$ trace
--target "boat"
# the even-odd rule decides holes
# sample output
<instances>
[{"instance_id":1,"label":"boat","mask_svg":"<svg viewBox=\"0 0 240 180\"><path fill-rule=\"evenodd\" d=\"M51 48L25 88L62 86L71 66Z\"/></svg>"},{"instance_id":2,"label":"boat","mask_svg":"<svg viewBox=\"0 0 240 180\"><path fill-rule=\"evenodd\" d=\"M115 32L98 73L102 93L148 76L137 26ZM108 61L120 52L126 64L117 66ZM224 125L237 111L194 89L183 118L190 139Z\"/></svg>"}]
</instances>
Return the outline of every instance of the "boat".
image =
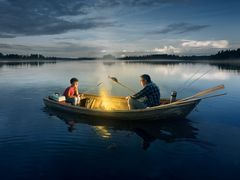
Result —
<instances>
[{"instance_id":1,"label":"boat","mask_svg":"<svg viewBox=\"0 0 240 180\"><path fill-rule=\"evenodd\" d=\"M43 100L47 108L53 109L77 115L81 116L96 117L107 119L126 121L131 121L142 120L144 121L170 119L177 119L184 118L192 112L200 102L201 100L206 98L219 96L224 94L210 96L208 97L205 96L218 90L224 89L224 85L220 85L215 87L207 89L187 98L179 99L174 102L170 103L170 99L161 99L161 103L159 106L144 108L146 109L139 109L129 110L125 97L115 96L111 96L87 94L81 94L81 103L76 106L70 104L65 101L58 102L54 100L49 97L45 97Z\"/></svg>"}]
</instances>

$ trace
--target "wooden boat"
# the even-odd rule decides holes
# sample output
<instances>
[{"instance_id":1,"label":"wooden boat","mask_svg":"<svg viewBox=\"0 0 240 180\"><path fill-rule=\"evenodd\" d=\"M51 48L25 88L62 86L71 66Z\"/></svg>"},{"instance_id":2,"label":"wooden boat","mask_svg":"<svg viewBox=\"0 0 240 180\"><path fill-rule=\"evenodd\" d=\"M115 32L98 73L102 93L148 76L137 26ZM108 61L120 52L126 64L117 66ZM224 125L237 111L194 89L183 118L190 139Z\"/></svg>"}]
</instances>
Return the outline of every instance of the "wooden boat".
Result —
<instances>
[{"instance_id":1,"label":"wooden boat","mask_svg":"<svg viewBox=\"0 0 240 180\"><path fill-rule=\"evenodd\" d=\"M70 113L84 116L97 117L108 119L129 120L147 120L145 121L153 120L170 119L174 119L185 118L198 104L201 100L204 95L211 93L224 88L225 86L222 85L199 92L193 96L178 100L172 103L170 103L169 99L161 99L161 105L144 109L128 110L127 100L123 97L119 97L113 96L109 97L93 95L89 94L82 94L81 101L80 105L76 106L70 104L65 102L59 102L52 100L48 97L43 99L45 105L49 108Z\"/></svg>"}]
</instances>

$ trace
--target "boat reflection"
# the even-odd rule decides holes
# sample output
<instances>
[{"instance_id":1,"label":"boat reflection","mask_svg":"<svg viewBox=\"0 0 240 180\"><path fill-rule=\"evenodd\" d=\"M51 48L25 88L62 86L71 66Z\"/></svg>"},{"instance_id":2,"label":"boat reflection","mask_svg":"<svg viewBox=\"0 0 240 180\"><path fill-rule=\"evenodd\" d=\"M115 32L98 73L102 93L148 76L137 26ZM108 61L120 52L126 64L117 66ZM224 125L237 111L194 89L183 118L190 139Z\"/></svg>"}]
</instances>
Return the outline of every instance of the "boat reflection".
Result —
<instances>
[{"instance_id":1,"label":"boat reflection","mask_svg":"<svg viewBox=\"0 0 240 180\"><path fill-rule=\"evenodd\" d=\"M117 121L98 119L94 118L84 117L83 116L79 117L74 115L45 108L44 111L48 113L48 115L57 117L62 120L67 124L69 132L73 132L77 127L77 124L87 124L93 127L98 135L105 139L109 139L114 134L111 132L122 131L126 131L130 134L135 134L142 138L142 149L147 150L153 142L157 140L161 140L167 143L171 143L177 141L184 140L188 140L193 141L191 140L197 139L198 129L191 125L191 121L187 119L183 119L167 121L163 121L155 122L156 121L149 122L143 121L145 122L121 121Z\"/></svg>"}]
</instances>

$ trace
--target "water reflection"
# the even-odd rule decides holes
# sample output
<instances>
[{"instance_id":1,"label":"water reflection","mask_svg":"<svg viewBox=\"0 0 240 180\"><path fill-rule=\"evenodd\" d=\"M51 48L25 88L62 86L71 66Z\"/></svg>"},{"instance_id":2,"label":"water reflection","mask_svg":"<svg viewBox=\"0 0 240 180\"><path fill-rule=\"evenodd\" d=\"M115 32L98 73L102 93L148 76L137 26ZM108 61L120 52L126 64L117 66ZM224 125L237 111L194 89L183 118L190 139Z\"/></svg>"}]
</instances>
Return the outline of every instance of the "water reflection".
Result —
<instances>
[{"instance_id":1,"label":"water reflection","mask_svg":"<svg viewBox=\"0 0 240 180\"><path fill-rule=\"evenodd\" d=\"M187 139L192 141L197 139L198 129L192 126L190 120L186 119L166 121L153 122L149 123L148 122L118 121L114 121L94 118L84 117L78 117L78 116L45 108L44 111L50 116L55 116L64 121L68 125L67 130L72 133L77 127L78 124L87 124L93 127L97 135L98 135L104 139L108 139L114 136L114 132L119 131L126 131L130 134L135 134L142 139L142 149L147 150L154 141L159 140L163 141L167 143L172 143L176 141L183 140L187 140Z\"/></svg>"},{"instance_id":2,"label":"water reflection","mask_svg":"<svg viewBox=\"0 0 240 180\"><path fill-rule=\"evenodd\" d=\"M236 71L234 72L240 73L240 61L239 63L235 62L236 63L210 63L210 65L215 66L217 66L219 70L224 70L232 72L230 71Z\"/></svg>"},{"instance_id":3,"label":"water reflection","mask_svg":"<svg viewBox=\"0 0 240 180\"><path fill-rule=\"evenodd\" d=\"M164 65L164 67L169 66L173 67L179 65L194 65L198 64L199 65L204 64L206 65L207 64L213 67L217 67L220 70L237 71L235 72L240 73L240 62L236 61L230 61L232 60L226 61L215 61L217 62L211 61L198 61L194 62L192 61L186 62L188 61L183 61L177 60L179 61L171 60L165 60L167 61L161 60L162 61L155 60L141 61L137 60L131 61L118 61L114 60L116 61L102 61L103 65L108 66L112 66L118 64L116 63L133 64L140 64L159 65ZM16 66L41 66L45 64L55 64L63 61L50 60L52 61L0 61L0 68L4 66L9 66L7 67Z\"/></svg>"},{"instance_id":4,"label":"water reflection","mask_svg":"<svg viewBox=\"0 0 240 180\"><path fill-rule=\"evenodd\" d=\"M5 66L10 67L19 67L24 66L37 67L41 66L45 64L56 64L56 61L0 61L0 68Z\"/></svg>"},{"instance_id":5,"label":"water reflection","mask_svg":"<svg viewBox=\"0 0 240 180\"><path fill-rule=\"evenodd\" d=\"M240 62L235 60L221 61L202 61L194 61L196 62L190 61L179 61L171 60L173 61L168 60L164 61L163 60L159 61L154 60L144 61L140 61L134 60L136 61L124 61L124 63L129 64L144 64L161 65L169 66L184 65L188 65L186 64L194 65L199 64L199 65L203 64L207 64L211 66L216 67L220 70L237 71L235 72L240 73ZM109 63L104 63L104 65L108 65L110 66L114 64L113 62Z\"/></svg>"},{"instance_id":6,"label":"water reflection","mask_svg":"<svg viewBox=\"0 0 240 180\"><path fill-rule=\"evenodd\" d=\"M173 179L180 176L186 179L194 179L197 173L203 173L208 177L231 179L239 175L239 159L240 145L239 141L240 135L239 106L240 100L239 95L240 83L240 77L238 73L239 67L235 70L231 67L219 70L217 65L201 64L182 64L162 65L140 64L127 64L123 62L105 63L98 61L57 61L55 65L47 64L40 67L25 66L21 67L7 66L0 68L0 80L1 94L0 117L0 125L1 175L2 179L35 179L37 174L42 179L49 175L48 178L69 179L87 177L92 174L104 178L110 172L120 178L126 176L126 172L130 173L132 177L145 179L154 178ZM150 73L155 83L161 88L162 97L169 97L171 91L182 87L187 80L200 69L202 74L213 67L215 69L191 87L186 89L181 94L178 90L178 96L186 97L207 88L221 84L226 84L227 96L206 100L199 104L199 112L193 112L189 117L192 121L184 119L178 121L149 123L113 122L94 119L80 118L57 112L42 112L43 105L42 98L54 92L62 92L69 84L69 79L75 75L80 81L80 91L85 91L91 89L90 93L98 93L96 86L105 76L104 87L109 86L112 95L126 96L128 92L110 81L106 76L111 75L117 77L119 81L136 90L141 89L138 78L141 73ZM222 78L216 79L219 71ZM213 74L214 82L210 79ZM225 173L223 177L219 172ZM148 151L143 152L142 148Z\"/></svg>"}]
</instances>

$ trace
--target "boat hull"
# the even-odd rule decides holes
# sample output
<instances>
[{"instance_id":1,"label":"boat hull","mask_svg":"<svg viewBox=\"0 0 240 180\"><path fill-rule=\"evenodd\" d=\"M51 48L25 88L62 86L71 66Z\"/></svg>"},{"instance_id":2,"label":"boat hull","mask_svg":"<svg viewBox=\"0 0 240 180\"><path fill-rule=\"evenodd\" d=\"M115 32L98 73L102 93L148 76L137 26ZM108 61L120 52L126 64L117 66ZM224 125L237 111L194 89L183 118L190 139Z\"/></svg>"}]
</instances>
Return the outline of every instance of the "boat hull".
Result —
<instances>
[{"instance_id":1,"label":"boat hull","mask_svg":"<svg viewBox=\"0 0 240 180\"><path fill-rule=\"evenodd\" d=\"M70 104L66 103L57 102L50 99L46 97L46 98L43 99L45 105L49 108L70 113L81 116L96 117L107 119L129 120L130 121L141 120L148 121L152 120L173 119L185 118L197 105L200 101L200 99L195 99L176 104L172 104L162 105L150 108L134 110L117 110L111 111L103 110L91 109L83 107L78 106L74 106Z\"/></svg>"}]
</instances>

